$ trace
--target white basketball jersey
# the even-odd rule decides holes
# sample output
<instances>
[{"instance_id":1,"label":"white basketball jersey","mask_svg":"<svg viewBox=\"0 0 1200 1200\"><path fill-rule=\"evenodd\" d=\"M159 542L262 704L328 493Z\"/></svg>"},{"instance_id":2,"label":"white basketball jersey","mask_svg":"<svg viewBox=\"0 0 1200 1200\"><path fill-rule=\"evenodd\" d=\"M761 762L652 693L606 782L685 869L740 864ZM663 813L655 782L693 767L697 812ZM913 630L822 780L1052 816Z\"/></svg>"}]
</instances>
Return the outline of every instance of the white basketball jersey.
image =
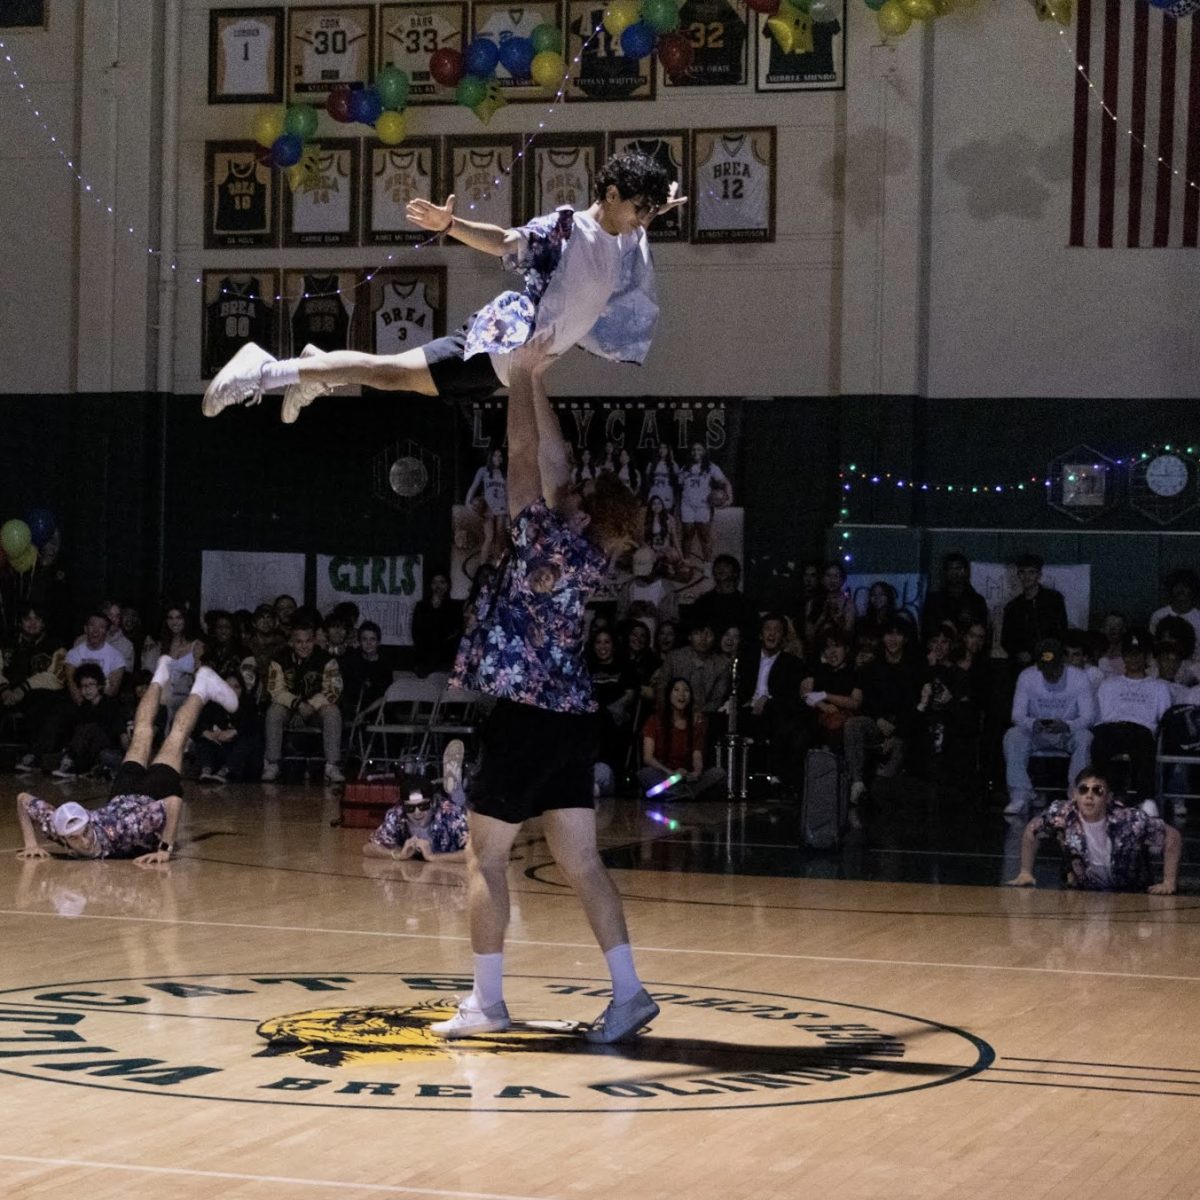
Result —
<instances>
[{"instance_id":1,"label":"white basketball jersey","mask_svg":"<svg viewBox=\"0 0 1200 1200\"><path fill-rule=\"evenodd\" d=\"M352 190L349 175L350 154L347 150L318 156L316 169L293 195L293 218L292 225L294 233L347 232L351 227L351 210Z\"/></svg>"},{"instance_id":2,"label":"white basketball jersey","mask_svg":"<svg viewBox=\"0 0 1200 1200\"><path fill-rule=\"evenodd\" d=\"M376 231L394 231L412 228L405 219L405 207L412 198L431 199L430 188L431 181L428 160L431 151L421 149L389 150L376 154L372 201L372 224Z\"/></svg>"},{"instance_id":3,"label":"white basketball jersey","mask_svg":"<svg viewBox=\"0 0 1200 1200\"><path fill-rule=\"evenodd\" d=\"M544 148L537 152L537 212L547 212L564 204L578 210L588 209L592 200L592 153L582 147L571 149Z\"/></svg>"},{"instance_id":4,"label":"white basketball jersey","mask_svg":"<svg viewBox=\"0 0 1200 1200\"><path fill-rule=\"evenodd\" d=\"M391 280L383 286L380 305L375 311L375 354L397 354L423 344L432 338L434 310L426 298L424 282L415 281L404 287Z\"/></svg>"},{"instance_id":5,"label":"white basketball jersey","mask_svg":"<svg viewBox=\"0 0 1200 1200\"><path fill-rule=\"evenodd\" d=\"M715 141L709 159L697 169L698 192L697 229L732 230L769 229L770 167L759 160L754 152L749 134L721 135Z\"/></svg>"},{"instance_id":6,"label":"white basketball jersey","mask_svg":"<svg viewBox=\"0 0 1200 1200\"><path fill-rule=\"evenodd\" d=\"M331 86L341 82L354 82L366 79L368 66L366 59L366 31L353 19L325 8L301 30L297 37L305 44L303 74L304 82L311 84L318 83Z\"/></svg>"},{"instance_id":7,"label":"white basketball jersey","mask_svg":"<svg viewBox=\"0 0 1200 1200\"><path fill-rule=\"evenodd\" d=\"M259 95L271 92L269 68L272 56L273 27L254 19L246 19L227 26L222 33L224 60L224 95Z\"/></svg>"},{"instance_id":8,"label":"white basketball jersey","mask_svg":"<svg viewBox=\"0 0 1200 1200\"><path fill-rule=\"evenodd\" d=\"M456 195L456 213L467 220L494 224L506 229L512 224L511 177L505 172L511 165L511 153L506 149L482 150L469 149L454 151L453 189Z\"/></svg>"},{"instance_id":9,"label":"white basketball jersey","mask_svg":"<svg viewBox=\"0 0 1200 1200\"><path fill-rule=\"evenodd\" d=\"M501 45L510 38L517 37L531 38L533 32L544 20L539 12L523 7L516 7L495 11L477 31L477 36L487 38ZM498 79L512 79L511 73L501 64L495 68L495 74Z\"/></svg>"}]
</instances>

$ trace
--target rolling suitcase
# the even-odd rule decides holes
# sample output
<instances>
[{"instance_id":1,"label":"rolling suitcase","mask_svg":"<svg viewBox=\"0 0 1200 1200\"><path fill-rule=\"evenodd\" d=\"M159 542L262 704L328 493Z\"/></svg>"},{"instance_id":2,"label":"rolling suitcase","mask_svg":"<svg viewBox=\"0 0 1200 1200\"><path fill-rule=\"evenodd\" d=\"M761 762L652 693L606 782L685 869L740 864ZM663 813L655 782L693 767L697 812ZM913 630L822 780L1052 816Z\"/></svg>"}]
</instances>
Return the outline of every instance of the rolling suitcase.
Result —
<instances>
[{"instance_id":1,"label":"rolling suitcase","mask_svg":"<svg viewBox=\"0 0 1200 1200\"><path fill-rule=\"evenodd\" d=\"M837 847L847 823L849 782L844 763L838 755L827 749L810 749L805 760L804 792L801 807L801 839L804 845L812 849L825 850Z\"/></svg>"}]
</instances>

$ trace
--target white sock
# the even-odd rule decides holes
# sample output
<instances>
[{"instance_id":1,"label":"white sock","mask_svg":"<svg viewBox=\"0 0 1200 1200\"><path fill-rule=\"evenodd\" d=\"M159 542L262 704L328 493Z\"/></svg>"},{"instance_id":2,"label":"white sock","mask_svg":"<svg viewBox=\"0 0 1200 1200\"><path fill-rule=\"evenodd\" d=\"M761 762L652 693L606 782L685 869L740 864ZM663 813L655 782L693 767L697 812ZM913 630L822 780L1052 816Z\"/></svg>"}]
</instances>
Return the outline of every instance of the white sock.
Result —
<instances>
[{"instance_id":1,"label":"white sock","mask_svg":"<svg viewBox=\"0 0 1200 1200\"><path fill-rule=\"evenodd\" d=\"M616 1003L624 1003L637 994L643 987L634 965L631 946L626 943L614 947L605 954L612 981L613 998Z\"/></svg>"},{"instance_id":2,"label":"white sock","mask_svg":"<svg viewBox=\"0 0 1200 1200\"><path fill-rule=\"evenodd\" d=\"M481 1009L489 1008L503 1001L503 952L492 954L474 954L474 983L473 992L476 1003Z\"/></svg>"},{"instance_id":3,"label":"white sock","mask_svg":"<svg viewBox=\"0 0 1200 1200\"><path fill-rule=\"evenodd\" d=\"M263 365L260 375L260 386L263 391L281 390L300 381L299 367L299 360L295 359L269 362Z\"/></svg>"},{"instance_id":4,"label":"white sock","mask_svg":"<svg viewBox=\"0 0 1200 1200\"><path fill-rule=\"evenodd\" d=\"M152 677L151 682L157 684L164 690L168 685L170 680L170 665L172 660L169 656L163 655L159 659Z\"/></svg>"}]
</instances>

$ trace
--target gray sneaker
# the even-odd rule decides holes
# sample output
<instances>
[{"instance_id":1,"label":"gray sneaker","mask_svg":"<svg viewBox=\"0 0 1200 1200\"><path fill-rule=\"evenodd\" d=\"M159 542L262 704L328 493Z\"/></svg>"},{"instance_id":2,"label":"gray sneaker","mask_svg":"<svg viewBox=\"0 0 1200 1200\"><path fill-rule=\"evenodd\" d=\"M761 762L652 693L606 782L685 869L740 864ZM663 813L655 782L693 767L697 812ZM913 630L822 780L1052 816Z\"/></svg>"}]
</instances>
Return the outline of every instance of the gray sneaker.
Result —
<instances>
[{"instance_id":1,"label":"gray sneaker","mask_svg":"<svg viewBox=\"0 0 1200 1200\"><path fill-rule=\"evenodd\" d=\"M226 407L247 402L255 403L261 400L262 391L260 382L263 365L276 361L274 357L252 342L241 347L210 383L204 395L202 406L203 414L207 417L216 416Z\"/></svg>"},{"instance_id":2,"label":"gray sneaker","mask_svg":"<svg viewBox=\"0 0 1200 1200\"><path fill-rule=\"evenodd\" d=\"M345 782L345 776L339 764L329 764L327 763L324 768L324 783L339 784Z\"/></svg>"},{"instance_id":3,"label":"gray sneaker","mask_svg":"<svg viewBox=\"0 0 1200 1200\"><path fill-rule=\"evenodd\" d=\"M330 393L341 385L333 385L317 381L303 381L287 386L284 393L281 411L281 419L283 423L290 424L296 421L302 409L310 404L314 399ZM309 343L301 350L300 358L307 358L322 354L320 349Z\"/></svg>"},{"instance_id":4,"label":"gray sneaker","mask_svg":"<svg viewBox=\"0 0 1200 1200\"><path fill-rule=\"evenodd\" d=\"M585 1035L587 1042L607 1044L621 1041L636 1034L660 1013L660 1008L642 988L634 997L620 1004L611 1002Z\"/></svg>"},{"instance_id":5,"label":"gray sneaker","mask_svg":"<svg viewBox=\"0 0 1200 1200\"><path fill-rule=\"evenodd\" d=\"M429 1027L431 1032L442 1039L455 1039L506 1031L511 1023L507 1007L503 1001L487 1008L477 1007L473 992L461 1002L456 1015L446 1021L433 1023Z\"/></svg>"},{"instance_id":6,"label":"gray sneaker","mask_svg":"<svg viewBox=\"0 0 1200 1200\"><path fill-rule=\"evenodd\" d=\"M274 782L278 780L280 772L280 767L278 763L274 762L267 762L264 766L260 779L265 783Z\"/></svg>"}]
</instances>

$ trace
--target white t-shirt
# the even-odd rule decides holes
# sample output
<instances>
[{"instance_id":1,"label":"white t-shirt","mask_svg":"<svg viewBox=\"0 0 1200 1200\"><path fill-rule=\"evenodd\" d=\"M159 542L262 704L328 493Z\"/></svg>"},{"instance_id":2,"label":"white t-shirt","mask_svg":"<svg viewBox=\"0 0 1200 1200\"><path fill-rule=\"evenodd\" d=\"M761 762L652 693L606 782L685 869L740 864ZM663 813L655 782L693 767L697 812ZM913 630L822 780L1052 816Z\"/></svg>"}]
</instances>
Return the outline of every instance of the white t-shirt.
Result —
<instances>
[{"instance_id":1,"label":"white t-shirt","mask_svg":"<svg viewBox=\"0 0 1200 1200\"><path fill-rule=\"evenodd\" d=\"M1091 822L1081 819L1087 846L1088 873L1092 880L1101 886L1111 885L1111 844L1107 831L1107 818L1103 817L1099 821Z\"/></svg>"},{"instance_id":2,"label":"white t-shirt","mask_svg":"<svg viewBox=\"0 0 1200 1200\"><path fill-rule=\"evenodd\" d=\"M1162 717L1172 704L1170 689L1163 681L1149 678L1135 679L1114 676L1104 681L1098 690L1099 719L1101 723L1122 722L1138 723L1155 735Z\"/></svg>"},{"instance_id":3,"label":"white t-shirt","mask_svg":"<svg viewBox=\"0 0 1200 1200\"><path fill-rule=\"evenodd\" d=\"M67 653L65 661L76 669L85 663L96 663L104 673L106 681L113 672L125 669L125 661L120 652L106 642L98 649L94 650L88 647L86 642L81 642Z\"/></svg>"},{"instance_id":4,"label":"white t-shirt","mask_svg":"<svg viewBox=\"0 0 1200 1200\"><path fill-rule=\"evenodd\" d=\"M1095 722L1095 706L1092 686L1083 670L1067 665L1062 676L1055 684L1049 683L1035 665L1023 670L1018 678L1012 709L1012 722L1028 730L1034 720L1060 720L1075 728L1088 728Z\"/></svg>"},{"instance_id":5,"label":"white t-shirt","mask_svg":"<svg viewBox=\"0 0 1200 1200\"><path fill-rule=\"evenodd\" d=\"M1151 634L1156 633L1159 623L1165 618L1171 616L1180 617L1188 621L1196 631L1197 637L1197 645L1200 645L1200 610L1194 607L1185 613L1177 613L1168 605L1155 611L1150 618L1149 627Z\"/></svg>"}]
</instances>

